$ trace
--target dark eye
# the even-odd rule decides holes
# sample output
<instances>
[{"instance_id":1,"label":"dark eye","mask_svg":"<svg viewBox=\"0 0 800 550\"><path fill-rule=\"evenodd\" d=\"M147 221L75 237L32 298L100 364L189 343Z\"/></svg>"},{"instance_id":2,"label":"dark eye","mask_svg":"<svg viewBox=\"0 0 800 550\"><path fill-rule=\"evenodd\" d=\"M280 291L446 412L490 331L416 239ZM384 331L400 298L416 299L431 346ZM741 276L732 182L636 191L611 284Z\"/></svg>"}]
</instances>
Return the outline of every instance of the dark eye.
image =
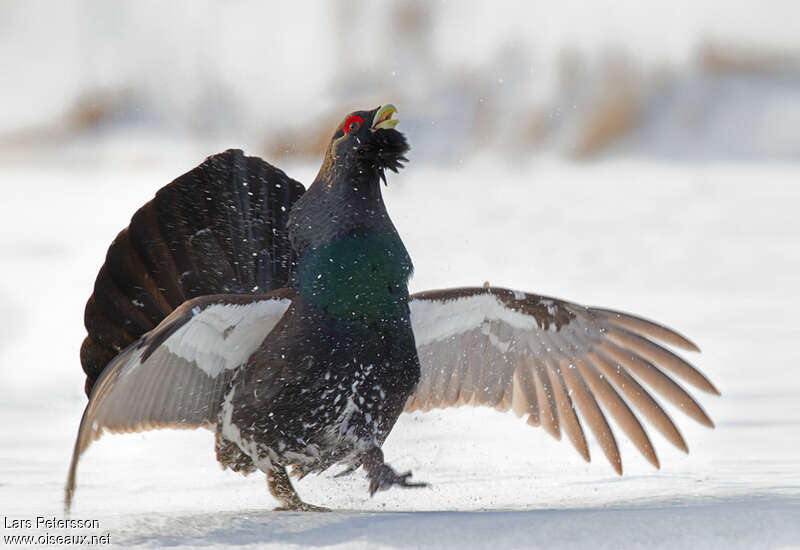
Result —
<instances>
[{"instance_id":1,"label":"dark eye","mask_svg":"<svg viewBox=\"0 0 800 550\"><path fill-rule=\"evenodd\" d=\"M344 133L348 133L352 131L357 131L360 127L363 122L363 120L360 116L356 115L352 115L346 119L344 126Z\"/></svg>"}]
</instances>

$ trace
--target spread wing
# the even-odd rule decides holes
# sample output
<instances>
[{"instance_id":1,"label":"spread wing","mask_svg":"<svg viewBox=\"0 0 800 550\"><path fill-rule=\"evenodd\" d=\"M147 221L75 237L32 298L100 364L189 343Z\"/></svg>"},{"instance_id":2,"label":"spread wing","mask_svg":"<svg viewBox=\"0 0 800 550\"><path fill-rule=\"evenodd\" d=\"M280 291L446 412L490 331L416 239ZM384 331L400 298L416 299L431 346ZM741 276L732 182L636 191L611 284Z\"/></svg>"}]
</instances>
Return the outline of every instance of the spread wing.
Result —
<instances>
[{"instance_id":1,"label":"spread wing","mask_svg":"<svg viewBox=\"0 0 800 550\"><path fill-rule=\"evenodd\" d=\"M540 426L559 440L563 431L584 459L590 460L582 423L589 427L612 466L621 474L622 466L616 439L605 415L610 415L645 457L656 467L660 466L654 448L637 415L643 416L678 448L689 451L677 427L650 392L663 398L697 421L713 428L712 421L694 399L670 374L706 392L720 394L703 373L655 341L692 351L700 351L693 343L671 329L635 316L610 310L587 307L555 299L500 288L484 287L428 291L412 295L410 303L411 319L421 365L421 380L406 404L405 412L466 405L486 405L502 411L512 410L520 417L528 415L527 424Z\"/></svg>"},{"instance_id":2,"label":"spread wing","mask_svg":"<svg viewBox=\"0 0 800 550\"><path fill-rule=\"evenodd\" d=\"M206 296L185 302L155 328L130 345L108 364L94 387L82 418L73 454L66 490L66 506L69 507L75 484L76 467L81 454L105 431L116 433L141 431L160 428L189 428L208 427L216 422L217 412L231 378L238 367L244 364L282 317L291 303L291 291L280 290L263 296L228 295Z\"/></svg>"}]
</instances>

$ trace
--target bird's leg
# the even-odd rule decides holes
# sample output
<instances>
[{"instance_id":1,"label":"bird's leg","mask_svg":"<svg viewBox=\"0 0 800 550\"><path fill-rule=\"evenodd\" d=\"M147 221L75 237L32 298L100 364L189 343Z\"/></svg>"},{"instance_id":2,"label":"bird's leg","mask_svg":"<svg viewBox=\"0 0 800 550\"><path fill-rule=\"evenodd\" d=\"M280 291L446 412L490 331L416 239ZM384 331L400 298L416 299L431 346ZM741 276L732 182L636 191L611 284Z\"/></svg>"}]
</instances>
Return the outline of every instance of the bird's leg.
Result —
<instances>
[{"instance_id":1,"label":"bird's leg","mask_svg":"<svg viewBox=\"0 0 800 550\"><path fill-rule=\"evenodd\" d=\"M292 485L286 470L283 466L278 466L277 469L267 472L266 476L268 485L270 492L281 504L275 511L295 511L318 512L327 512L331 510L324 507L309 504L302 501Z\"/></svg>"},{"instance_id":2,"label":"bird's leg","mask_svg":"<svg viewBox=\"0 0 800 550\"><path fill-rule=\"evenodd\" d=\"M365 469L370 480L370 496L374 495L379 490L385 490L395 485L402 487L414 487L418 488L429 486L424 482L412 482L407 480L413 475L410 471L398 475L389 465L385 464L382 451L378 446L374 446L363 455L363 460L362 464Z\"/></svg>"}]
</instances>

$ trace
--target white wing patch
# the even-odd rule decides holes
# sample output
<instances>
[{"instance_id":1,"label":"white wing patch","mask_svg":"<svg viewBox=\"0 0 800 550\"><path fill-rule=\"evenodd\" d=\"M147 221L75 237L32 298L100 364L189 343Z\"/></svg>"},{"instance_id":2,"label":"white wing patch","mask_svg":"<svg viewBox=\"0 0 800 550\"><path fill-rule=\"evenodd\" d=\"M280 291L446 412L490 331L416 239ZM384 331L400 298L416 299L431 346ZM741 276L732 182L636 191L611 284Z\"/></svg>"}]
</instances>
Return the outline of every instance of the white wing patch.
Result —
<instances>
[{"instance_id":1,"label":"white wing patch","mask_svg":"<svg viewBox=\"0 0 800 550\"><path fill-rule=\"evenodd\" d=\"M291 303L290 299L267 299L246 304L212 304L198 313L188 322L167 339L164 343L171 353L189 361L194 361L201 370L211 377L215 377L225 370L234 369L243 364L276 325Z\"/></svg>"},{"instance_id":2,"label":"white wing patch","mask_svg":"<svg viewBox=\"0 0 800 550\"><path fill-rule=\"evenodd\" d=\"M485 321L503 321L515 329L536 331L542 330L533 316L511 310L491 294L480 294L446 301L430 300L414 300L410 301L411 322L417 346L423 346L433 342L445 340L450 337L482 326Z\"/></svg>"}]
</instances>

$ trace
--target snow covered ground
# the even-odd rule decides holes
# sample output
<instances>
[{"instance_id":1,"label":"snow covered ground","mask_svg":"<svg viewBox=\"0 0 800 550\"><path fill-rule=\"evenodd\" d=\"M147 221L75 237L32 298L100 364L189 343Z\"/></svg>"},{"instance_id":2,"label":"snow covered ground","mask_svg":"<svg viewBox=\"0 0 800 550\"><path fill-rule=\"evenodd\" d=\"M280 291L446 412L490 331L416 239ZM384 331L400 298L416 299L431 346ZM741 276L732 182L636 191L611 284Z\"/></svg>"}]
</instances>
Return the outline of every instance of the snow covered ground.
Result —
<instances>
[{"instance_id":1,"label":"snow covered ground","mask_svg":"<svg viewBox=\"0 0 800 550\"><path fill-rule=\"evenodd\" d=\"M592 464L584 463L569 445L495 411L467 409L403 416L384 447L388 462L433 485L424 491L395 489L369 498L364 474L333 480L333 471L298 483L305 500L335 509L331 514L275 513L262 477L221 472L214 459L211 434L204 432L159 432L102 438L81 460L73 518L99 519L101 527L79 532L110 537L114 546L320 548L800 548L800 326L797 321L800 262L800 164L676 164L624 161L572 164L541 157L532 163L512 166L480 159L445 169L413 163L385 189L386 202L416 264L413 290L490 283L638 313L688 334L704 351L691 358L716 384L723 396L699 396L718 427L709 431L672 409L692 452L685 456L653 432L663 469L655 471L627 443L622 447L625 475L618 478L594 445ZM155 190L215 151L184 148L169 156L131 149L88 165L69 162L0 162L0 386L0 514L8 519L62 516L63 487L72 444L85 401L78 351L83 336L82 311L108 243ZM317 167L283 167L293 176L309 183ZM64 533L57 529L2 529L2 535Z\"/></svg>"}]
</instances>

